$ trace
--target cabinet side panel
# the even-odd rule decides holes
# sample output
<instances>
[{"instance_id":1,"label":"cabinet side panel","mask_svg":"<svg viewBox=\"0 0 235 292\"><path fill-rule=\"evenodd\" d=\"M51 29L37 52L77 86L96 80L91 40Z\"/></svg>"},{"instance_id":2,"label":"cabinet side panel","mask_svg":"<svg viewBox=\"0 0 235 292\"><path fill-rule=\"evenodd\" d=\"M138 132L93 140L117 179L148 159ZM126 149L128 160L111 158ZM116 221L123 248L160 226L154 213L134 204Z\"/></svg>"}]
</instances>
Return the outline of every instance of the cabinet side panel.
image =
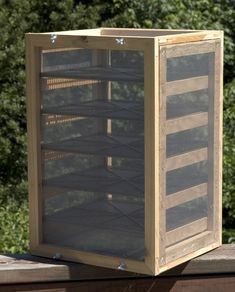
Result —
<instances>
[{"instance_id":1,"label":"cabinet side panel","mask_svg":"<svg viewBox=\"0 0 235 292\"><path fill-rule=\"evenodd\" d=\"M160 79L160 114L161 118L160 129L160 157L161 161L160 192L161 209L160 234L161 239L160 260L161 271L165 265L170 266L173 261L176 265L178 259L188 256L196 251L203 250L208 246L217 246L221 239L221 127L222 123L221 112L221 43L218 39L214 41L204 41L200 43L169 46L162 46L160 53L161 64Z\"/></svg>"}]
</instances>

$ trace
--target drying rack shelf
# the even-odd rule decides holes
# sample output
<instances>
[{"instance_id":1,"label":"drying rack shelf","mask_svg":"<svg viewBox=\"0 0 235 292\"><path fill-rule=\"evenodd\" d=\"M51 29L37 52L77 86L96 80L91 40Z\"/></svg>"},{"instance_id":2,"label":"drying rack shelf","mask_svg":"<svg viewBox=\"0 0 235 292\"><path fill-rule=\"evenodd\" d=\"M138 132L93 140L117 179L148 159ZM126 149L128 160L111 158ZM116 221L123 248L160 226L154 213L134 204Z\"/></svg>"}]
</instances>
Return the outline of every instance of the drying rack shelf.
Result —
<instances>
[{"instance_id":1,"label":"drying rack shelf","mask_svg":"<svg viewBox=\"0 0 235 292\"><path fill-rule=\"evenodd\" d=\"M73 153L78 153L94 155L107 156L129 158L144 159L143 151L144 145L144 138L140 136L116 136L109 134L102 133L98 134L83 136L62 141L45 144L41 145L43 150L51 150L68 152Z\"/></svg>"},{"instance_id":2,"label":"drying rack shelf","mask_svg":"<svg viewBox=\"0 0 235 292\"><path fill-rule=\"evenodd\" d=\"M142 72L142 68L128 68L108 67L104 67L92 66L90 67L86 67L74 69L66 70L62 70L43 72L41 73L41 77L52 78L57 78L78 79L97 80L110 81L116 81L139 82L144 83L144 76Z\"/></svg>"},{"instance_id":3,"label":"drying rack shelf","mask_svg":"<svg viewBox=\"0 0 235 292\"><path fill-rule=\"evenodd\" d=\"M43 192L45 196L49 196L54 194L54 191L59 192L59 188L62 193L65 189L72 190L78 190L96 192L112 193L113 194L133 195L134 197L139 196L139 197L143 196L144 191L143 176L143 169L130 169L122 167L95 167L80 171L79 171L63 175L53 178L43 180Z\"/></svg>"},{"instance_id":4,"label":"drying rack shelf","mask_svg":"<svg viewBox=\"0 0 235 292\"><path fill-rule=\"evenodd\" d=\"M99 199L94 201L62 210L50 215L44 216L44 221L45 225L44 236L51 241L66 246L70 246L77 249L93 252L104 253L117 256L118 253L121 257L137 258L140 260L144 260L144 251L143 247L144 235L143 217L144 218L144 202L132 202L120 200L115 200ZM116 239L122 237L123 244L120 244ZM83 240L76 240L76 238L82 236Z\"/></svg>"},{"instance_id":5,"label":"drying rack shelf","mask_svg":"<svg viewBox=\"0 0 235 292\"><path fill-rule=\"evenodd\" d=\"M84 117L92 117L116 119L137 120L143 120L143 111L144 103L140 101L128 101L114 100L110 101L104 100L94 100L92 101L84 102L76 104L72 104L60 106L52 107L43 107L42 112L44 114L69 115L74 115Z\"/></svg>"}]
</instances>

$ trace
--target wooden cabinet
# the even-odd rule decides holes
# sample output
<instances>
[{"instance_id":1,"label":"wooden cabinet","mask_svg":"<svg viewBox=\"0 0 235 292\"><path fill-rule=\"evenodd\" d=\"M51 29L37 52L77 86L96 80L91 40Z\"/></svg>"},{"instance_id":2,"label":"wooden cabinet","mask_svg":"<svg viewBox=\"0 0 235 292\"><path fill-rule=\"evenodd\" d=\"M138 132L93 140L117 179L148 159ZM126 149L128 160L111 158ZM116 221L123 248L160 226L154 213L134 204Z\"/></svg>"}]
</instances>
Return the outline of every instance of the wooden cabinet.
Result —
<instances>
[{"instance_id":1,"label":"wooden cabinet","mask_svg":"<svg viewBox=\"0 0 235 292\"><path fill-rule=\"evenodd\" d=\"M64 259L101 266L155 275L221 245L221 224L222 112L222 71L223 33L219 31L191 31L99 28L95 29L49 33L26 33L28 149L29 196L30 206L30 247L32 254Z\"/></svg>"}]
</instances>

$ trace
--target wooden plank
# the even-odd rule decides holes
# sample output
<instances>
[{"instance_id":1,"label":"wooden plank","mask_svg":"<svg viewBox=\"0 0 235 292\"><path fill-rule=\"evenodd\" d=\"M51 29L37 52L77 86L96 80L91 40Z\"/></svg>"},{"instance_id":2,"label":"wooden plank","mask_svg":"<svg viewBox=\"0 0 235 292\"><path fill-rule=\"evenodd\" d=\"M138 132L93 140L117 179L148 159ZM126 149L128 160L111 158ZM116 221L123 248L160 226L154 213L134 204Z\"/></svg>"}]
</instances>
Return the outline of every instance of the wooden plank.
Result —
<instances>
[{"instance_id":1,"label":"wooden plank","mask_svg":"<svg viewBox=\"0 0 235 292\"><path fill-rule=\"evenodd\" d=\"M166 246L169 246L174 244L185 239L185 238L189 238L193 236L206 230L207 228L207 217L205 217L192 222L183 226L177 228L166 233Z\"/></svg>"},{"instance_id":2,"label":"wooden plank","mask_svg":"<svg viewBox=\"0 0 235 292\"><path fill-rule=\"evenodd\" d=\"M161 272L167 271L167 270L187 261L191 259L209 251L219 246L220 246L219 242L215 242L211 231L206 231L201 233L167 248L166 253L166 265L161 268Z\"/></svg>"},{"instance_id":3,"label":"wooden plank","mask_svg":"<svg viewBox=\"0 0 235 292\"><path fill-rule=\"evenodd\" d=\"M187 189L171 194L166 197L166 208L168 209L181 204L185 203L194 199L202 197L206 195L207 195L207 183L204 183L199 185L191 187Z\"/></svg>"},{"instance_id":4,"label":"wooden plank","mask_svg":"<svg viewBox=\"0 0 235 292\"><path fill-rule=\"evenodd\" d=\"M97 80L81 80L73 79L55 78L42 78L42 90L49 90L60 89L70 87L77 87L90 85L98 83L103 81Z\"/></svg>"},{"instance_id":5,"label":"wooden plank","mask_svg":"<svg viewBox=\"0 0 235 292\"><path fill-rule=\"evenodd\" d=\"M99 66L95 65L95 66L76 69L72 68L72 69L59 70L42 72L41 75L42 78L47 77L51 78L68 79L80 79L91 80L114 81L139 82L143 82L143 77L142 72L141 72L137 69L115 68L109 67L111 66L103 67Z\"/></svg>"},{"instance_id":6,"label":"wooden plank","mask_svg":"<svg viewBox=\"0 0 235 292\"><path fill-rule=\"evenodd\" d=\"M147 276L125 271L110 269L66 261L59 261L41 257L33 256L29 254L15 254L6 256L0 255L0 288L3 284L26 283L41 283L69 281L79 281L104 280L109 281L112 279L118 279L118 281L125 278L136 279L140 279ZM220 247L191 260L168 271L161 274L168 282L170 280L169 276L176 276L181 277L191 275L205 275L212 274L218 277L222 274L229 273L234 277L235 267L235 244L227 244ZM161 277L147 277L154 279L161 279Z\"/></svg>"},{"instance_id":7,"label":"wooden plank","mask_svg":"<svg viewBox=\"0 0 235 292\"><path fill-rule=\"evenodd\" d=\"M41 244L31 250L31 254L38 255L52 258L56 253L61 255L61 259L84 263L85 264L89 264L94 265L99 267L102 262L102 266L108 268L115 269L115 270L119 269L120 265L123 264L122 270L152 275L154 273L146 266L145 262L137 261L125 258L116 257L112 256L108 256L95 253L85 252L78 251L74 249L53 245Z\"/></svg>"},{"instance_id":8,"label":"wooden plank","mask_svg":"<svg viewBox=\"0 0 235 292\"><path fill-rule=\"evenodd\" d=\"M230 273L235 274L235 244L225 244L219 247L192 259L186 263L177 266L170 270L163 273L162 275L177 275L177 273L184 275L191 275L196 274L194 275L209 274Z\"/></svg>"},{"instance_id":9,"label":"wooden plank","mask_svg":"<svg viewBox=\"0 0 235 292\"><path fill-rule=\"evenodd\" d=\"M215 193L214 211L215 221L214 219L215 225L215 236L220 242L222 245L222 184L223 178L222 180L223 158L223 52L223 32L221 32L221 39L216 41L215 56L215 107L214 126L216 130L214 139L215 139L215 149L214 158L215 163L214 165L215 169L214 180L215 178L214 184L215 183L214 187Z\"/></svg>"},{"instance_id":10,"label":"wooden plank","mask_svg":"<svg viewBox=\"0 0 235 292\"><path fill-rule=\"evenodd\" d=\"M210 62L210 68L209 105L209 139L208 143L209 165L209 175L208 182L209 180L208 191L210 212L209 217L209 229L214 231L215 237L222 242L222 129L223 125L222 120L222 112L223 86L222 84L223 80L222 76L223 72L223 63L223 44L222 46L223 39L223 35L221 35L221 40L215 43L215 51L214 58L212 55Z\"/></svg>"},{"instance_id":11,"label":"wooden plank","mask_svg":"<svg viewBox=\"0 0 235 292\"><path fill-rule=\"evenodd\" d=\"M159 254L159 267L164 266L166 262L166 256L165 252L166 246L166 137L167 133L166 120L166 78L167 74L166 53L166 48L160 48L160 67L159 71L160 76L159 85L160 95L159 110L160 108L159 115L159 158L159 201L160 199L159 210L160 217L159 220L160 239L159 246L160 251Z\"/></svg>"},{"instance_id":12,"label":"wooden plank","mask_svg":"<svg viewBox=\"0 0 235 292\"><path fill-rule=\"evenodd\" d=\"M41 228L42 222L41 180L41 161L40 142L41 138L40 119L40 112L41 104L40 87L39 76L41 69L41 49L35 46L31 39L30 35L26 35L26 82L27 104L27 122L28 144L28 173L29 205L29 223L30 245L31 248L36 247L41 240L42 236Z\"/></svg>"},{"instance_id":13,"label":"wooden plank","mask_svg":"<svg viewBox=\"0 0 235 292\"><path fill-rule=\"evenodd\" d=\"M145 161L144 165L145 205L145 263L154 275L158 273L158 267L155 259L159 257L159 236L158 229L159 215L157 210L159 209L159 198L155 195L159 188L159 178L158 174L159 170L159 160L158 156L159 146L159 122L156 118L159 106L158 99L159 90L157 81L158 75L158 44L157 40L153 40L151 44L144 52L144 140L145 146L144 151Z\"/></svg>"},{"instance_id":14,"label":"wooden plank","mask_svg":"<svg viewBox=\"0 0 235 292\"><path fill-rule=\"evenodd\" d=\"M212 275L171 277L154 277L130 279L112 279L100 281L101 280L95 281L73 282L43 283L4 285L0 287L0 292L30 291L31 292L73 292L77 291L82 292L88 292L101 291L106 292L110 291L115 292L126 291L131 292L152 291L150 292L167 291L176 292L189 291L200 292L204 291L209 292L234 292L235 278L232 274L222 274L215 276Z\"/></svg>"},{"instance_id":15,"label":"wooden plank","mask_svg":"<svg viewBox=\"0 0 235 292\"><path fill-rule=\"evenodd\" d=\"M51 114L47 115L42 115L42 122L44 126L49 126L58 124L69 123L85 119L85 117L80 117L64 115L54 114L55 115Z\"/></svg>"},{"instance_id":16,"label":"wooden plank","mask_svg":"<svg viewBox=\"0 0 235 292\"><path fill-rule=\"evenodd\" d=\"M208 151L207 147L205 148L203 148L195 150L182 154L167 158L166 163L166 171L170 171L176 169L202 161L207 160Z\"/></svg>"},{"instance_id":17,"label":"wooden plank","mask_svg":"<svg viewBox=\"0 0 235 292\"><path fill-rule=\"evenodd\" d=\"M220 38L221 32L219 31L214 31L210 30L212 31L200 31L189 34L185 33L172 35L163 36L159 36L159 43L161 46L168 45L184 43L195 42L203 41Z\"/></svg>"},{"instance_id":18,"label":"wooden plank","mask_svg":"<svg viewBox=\"0 0 235 292\"><path fill-rule=\"evenodd\" d=\"M205 89L209 88L208 87L208 76L198 76L200 77L187 78L187 79L172 81L166 83L166 95L168 96L186 93L189 92L197 91Z\"/></svg>"},{"instance_id":19,"label":"wooden plank","mask_svg":"<svg viewBox=\"0 0 235 292\"><path fill-rule=\"evenodd\" d=\"M224 51L224 31L221 31L220 40L216 40L216 49L215 54L216 64L216 76L215 80L216 84L215 93L216 99L218 103L216 103L216 108L217 114L216 119L218 117L217 123L218 129L216 138L218 143L216 148L215 159L218 158L216 168L217 170L215 174L215 178L217 182L217 195L216 202L217 208L215 211L216 218L215 223L217 231L215 231L215 236L219 241L222 246L222 230L223 218L222 214L223 204L222 200L223 182L223 85Z\"/></svg>"},{"instance_id":20,"label":"wooden plank","mask_svg":"<svg viewBox=\"0 0 235 292\"><path fill-rule=\"evenodd\" d=\"M53 151L42 151L42 156L45 161L51 160L55 160L62 159L70 157L74 155L73 153L69 153L56 151L51 150Z\"/></svg>"},{"instance_id":21,"label":"wooden plank","mask_svg":"<svg viewBox=\"0 0 235 292\"><path fill-rule=\"evenodd\" d=\"M101 32L101 28L95 28L93 29L88 29L76 30L60 31L55 32L51 32L39 33L42 34L50 34L67 35L71 35L80 36L78 35L86 36L90 35L91 36L100 36Z\"/></svg>"},{"instance_id":22,"label":"wooden plank","mask_svg":"<svg viewBox=\"0 0 235 292\"><path fill-rule=\"evenodd\" d=\"M142 37L140 36L149 37L154 37L166 35L188 33L193 33L196 31L194 30L174 30L166 29L168 30L160 29L139 29L117 28L101 28L101 35L104 36L123 36L128 37L135 36Z\"/></svg>"},{"instance_id":23,"label":"wooden plank","mask_svg":"<svg viewBox=\"0 0 235 292\"><path fill-rule=\"evenodd\" d=\"M150 46L154 38L142 37L126 37L123 42L119 42L115 36L88 36L85 34L81 35L48 33L44 34L38 33L28 33L33 41L37 47L43 47L43 49L47 49L76 48L101 49L124 50L144 50ZM57 36L53 43L51 38L51 36Z\"/></svg>"},{"instance_id":24,"label":"wooden plank","mask_svg":"<svg viewBox=\"0 0 235 292\"><path fill-rule=\"evenodd\" d=\"M199 127L204 126L208 124L208 113L206 112L201 112L203 113L198 113L192 114L177 118L167 120L166 125L166 133L169 134L177 133L178 132L187 130Z\"/></svg>"},{"instance_id":25,"label":"wooden plank","mask_svg":"<svg viewBox=\"0 0 235 292\"><path fill-rule=\"evenodd\" d=\"M193 55L209 53L214 51L215 47L215 42L213 39L212 41L200 42L202 41L198 42L189 43L187 42L182 44L172 45L168 45L166 54L167 58L171 58L178 57Z\"/></svg>"},{"instance_id":26,"label":"wooden plank","mask_svg":"<svg viewBox=\"0 0 235 292\"><path fill-rule=\"evenodd\" d=\"M222 119L222 111L223 87L222 83L223 65L222 66L223 60L223 33L221 36L221 40L215 42L215 54L211 56L210 63L210 69L209 96L210 96L209 103L209 139L208 143L209 167L209 175L208 182L209 180L208 191L210 212L209 217L209 229L214 231L216 239L222 242L222 128L223 124Z\"/></svg>"}]
</instances>

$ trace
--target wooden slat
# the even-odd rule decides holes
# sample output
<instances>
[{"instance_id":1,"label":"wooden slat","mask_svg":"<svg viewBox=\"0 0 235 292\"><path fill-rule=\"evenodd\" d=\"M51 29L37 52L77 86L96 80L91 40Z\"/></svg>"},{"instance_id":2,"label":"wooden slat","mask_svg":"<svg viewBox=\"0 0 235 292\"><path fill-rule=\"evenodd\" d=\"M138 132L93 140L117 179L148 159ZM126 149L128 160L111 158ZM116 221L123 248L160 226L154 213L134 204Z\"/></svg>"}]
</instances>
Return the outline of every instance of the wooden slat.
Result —
<instances>
[{"instance_id":1,"label":"wooden slat","mask_svg":"<svg viewBox=\"0 0 235 292\"><path fill-rule=\"evenodd\" d=\"M158 40L154 39L149 47L144 51L144 138L144 151L145 155L144 170L145 216L145 260L146 266L152 271L153 275L158 273L158 264L155 259L159 257L159 231L158 227L159 221L159 198L155 195L159 188L159 162L158 158L159 148L159 121L155 117L157 116L159 105L159 91L157 79L159 75L159 64L158 55L159 49L158 44Z\"/></svg>"},{"instance_id":2,"label":"wooden slat","mask_svg":"<svg viewBox=\"0 0 235 292\"><path fill-rule=\"evenodd\" d=\"M209 88L208 87L208 76L198 76L200 77L196 77L179 80L171 81L166 83L166 95L168 96L186 93L189 92L197 91L205 89Z\"/></svg>"},{"instance_id":3,"label":"wooden slat","mask_svg":"<svg viewBox=\"0 0 235 292\"><path fill-rule=\"evenodd\" d=\"M194 235L202 232L206 230L207 228L207 217L205 217L175 229L166 233L166 246L169 246L177 242L181 241L186 238L188 238Z\"/></svg>"},{"instance_id":4,"label":"wooden slat","mask_svg":"<svg viewBox=\"0 0 235 292\"><path fill-rule=\"evenodd\" d=\"M90 85L102 82L103 81L95 80L80 80L74 79L56 78L43 78L42 81L42 89L45 90L51 90L64 88L71 87L78 87L83 86Z\"/></svg>"},{"instance_id":5,"label":"wooden slat","mask_svg":"<svg viewBox=\"0 0 235 292\"><path fill-rule=\"evenodd\" d=\"M195 150L179 155L168 158L167 157L166 164L166 170L169 171L176 169L181 168L185 166L193 164L204 160L207 160L208 151L207 147L204 148Z\"/></svg>"},{"instance_id":6,"label":"wooden slat","mask_svg":"<svg viewBox=\"0 0 235 292\"><path fill-rule=\"evenodd\" d=\"M123 44L118 43L115 36L90 36L85 33L83 34L78 33L77 35L72 33L65 34L63 31L62 33L49 33L45 34L41 33L27 33L33 41L35 45L44 49L79 48L97 49L101 49L122 50L120 51L127 50L144 50L150 46L153 42L153 38L145 37L130 37L126 39ZM52 44L51 38L51 34L55 34L58 36Z\"/></svg>"},{"instance_id":7,"label":"wooden slat","mask_svg":"<svg viewBox=\"0 0 235 292\"><path fill-rule=\"evenodd\" d=\"M79 262L86 264L98 266L102 263L102 266L116 270L117 270L121 263L125 263L125 271L131 271L137 273L150 274L154 274L146 265L144 261L138 261L130 259L117 257L113 256L108 256L96 253L78 251L74 249L53 245L45 244L41 244L32 250L32 254L37 255L43 256L51 258L57 253L61 254L63 260L68 260L72 261Z\"/></svg>"},{"instance_id":8,"label":"wooden slat","mask_svg":"<svg viewBox=\"0 0 235 292\"><path fill-rule=\"evenodd\" d=\"M65 158L75 155L72 153L61 152L55 151L44 151L44 159L45 161L52 160L56 160Z\"/></svg>"},{"instance_id":9,"label":"wooden slat","mask_svg":"<svg viewBox=\"0 0 235 292\"><path fill-rule=\"evenodd\" d=\"M173 207L187 202L200 197L207 195L207 183L204 183L199 185L191 187L187 189L171 194L166 197L166 208L168 209Z\"/></svg>"},{"instance_id":10,"label":"wooden slat","mask_svg":"<svg viewBox=\"0 0 235 292\"><path fill-rule=\"evenodd\" d=\"M43 115L42 117L43 123L47 126L59 124L70 122L72 122L80 120L84 120L86 118L84 117L69 116L63 115Z\"/></svg>"},{"instance_id":11,"label":"wooden slat","mask_svg":"<svg viewBox=\"0 0 235 292\"><path fill-rule=\"evenodd\" d=\"M213 52L215 47L215 42L213 39L212 41L202 42L194 42L190 44L190 43L184 44L186 43L174 45L168 45L167 48L167 52L166 54L167 58L179 57L184 56L195 55L199 54L203 54L211 52Z\"/></svg>"},{"instance_id":12,"label":"wooden slat","mask_svg":"<svg viewBox=\"0 0 235 292\"><path fill-rule=\"evenodd\" d=\"M104 36L119 36L119 37L123 36L128 37L135 36L142 37L140 36L148 37L152 37L168 35L174 34L189 33L193 33L196 31L192 30L174 30L154 29L138 29L118 28L101 28L101 35Z\"/></svg>"},{"instance_id":13,"label":"wooden slat","mask_svg":"<svg viewBox=\"0 0 235 292\"><path fill-rule=\"evenodd\" d=\"M166 208L165 204L166 200L166 137L167 133L166 122L166 108L167 110L166 101L166 90L165 92L166 86L167 67L166 56L166 48L160 48L160 57L159 55L160 61L160 87L159 89L160 93L159 110L160 108L159 115L159 157L159 198L160 202L159 207L159 231L160 235L159 248L160 252L159 253L159 267L166 265L166 252L165 254L166 246L165 242L166 240Z\"/></svg>"},{"instance_id":14,"label":"wooden slat","mask_svg":"<svg viewBox=\"0 0 235 292\"><path fill-rule=\"evenodd\" d=\"M209 83L209 139L208 143L209 157L209 173L208 196L209 194L208 202L210 207L209 220L208 228L214 232L216 239L222 242L222 136L223 126L222 119L222 114L223 84L222 86L223 78L222 76L223 72L223 32L221 35L221 40L215 42L215 51L214 58L212 55L210 61L209 74L210 78Z\"/></svg>"},{"instance_id":15,"label":"wooden slat","mask_svg":"<svg viewBox=\"0 0 235 292\"><path fill-rule=\"evenodd\" d=\"M66 35L83 36L97 36L101 35L101 28L93 28L95 29L90 29L74 30L63 31L51 32L46 32L41 34L51 35L49 34L62 35Z\"/></svg>"},{"instance_id":16,"label":"wooden slat","mask_svg":"<svg viewBox=\"0 0 235 292\"><path fill-rule=\"evenodd\" d=\"M90 80L115 81L140 82L142 83L144 78L143 74L140 70L136 69L124 68L115 68L110 66L104 67L97 66L87 67L77 69L53 70L54 71L41 72L41 77L57 78L64 79L81 79Z\"/></svg>"},{"instance_id":17,"label":"wooden slat","mask_svg":"<svg viewBox=\"0 0 235 292\"><path fill-rule=\"evenodd\" d=\"M166 249L166 265L161 268L161 272L163 272L169 270L169 269L187 261L191 259L209 251L219 246L220 246L219 242L214 240L212 231L205 231L175 244L171 246Z\"/></svg>"},{"instance_id":18,"label":"wooden slat","mask_svg":"<svg viewBox=\"0 0 235 292\"><path fill-rule=\"evenodd\" d=\"M163 36L159 36L159 41L160 45L168 45L184 43L184 44L187 43L196 42L220 38L221 32L219 31L214 31L210 30L212 31L198 31L190 34L186 33L170 35ZM198 52L198 54L200 50L199 48Z\"/></svg>"},{"instance_id":19,"label":"wooden slat","mask_svg":"<svg viewBox=\"0 0 235 292\"><path fill-rule=\"evenodd\" d=\"M204 113L199 113L188 115L178 118L167 120L166 125L166 133L169 134L170 134L182 131L199 127L203 126L208 124L208 113L206 112L202 112Z\"/></svg>"},{"instance_id":20,"label":"wooden slat","mask_svg":"<svg viewBox=\"0 0 235 292\"><path fill-rule=\"evenodd\" d=\"M41 138L40 118L41 96L39 77L41 69L41 48L35 47L29 34L26 34L26 82L27 104L27 123L28 145L28 173L29 205L29 225L30 247L32 248L38 245L42 238L42 211L41 188L41 182L42 172L40 144Z\"/></svg>"}]
</instances>

